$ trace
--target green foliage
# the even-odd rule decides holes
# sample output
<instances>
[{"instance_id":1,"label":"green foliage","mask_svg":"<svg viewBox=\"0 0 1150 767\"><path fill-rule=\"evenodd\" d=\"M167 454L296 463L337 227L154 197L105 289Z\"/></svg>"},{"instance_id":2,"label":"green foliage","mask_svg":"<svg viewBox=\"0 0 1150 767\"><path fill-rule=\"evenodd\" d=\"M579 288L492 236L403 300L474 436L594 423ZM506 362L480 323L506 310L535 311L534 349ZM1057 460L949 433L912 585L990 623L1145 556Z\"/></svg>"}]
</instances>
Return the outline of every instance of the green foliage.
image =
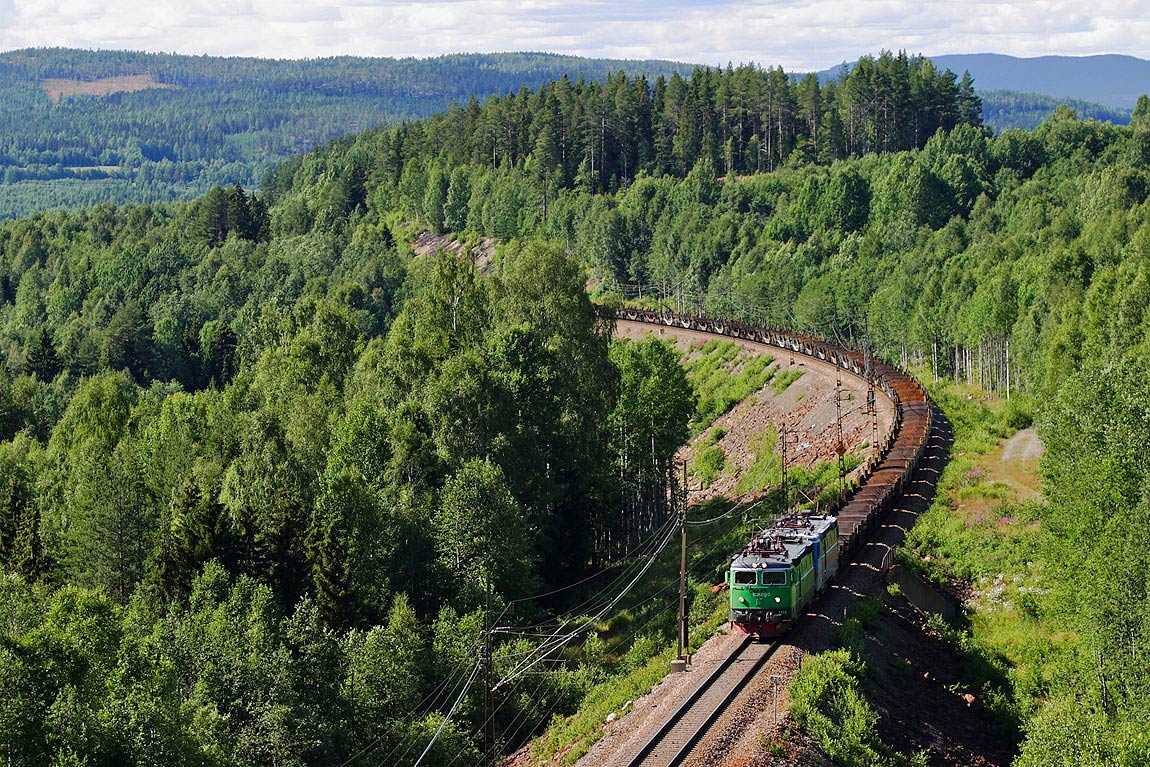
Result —
<instances>
[{"instance_id":1,"label":"green foliage","mask_svg":"<svg viewBox=\"0 0 1150 767\"><path fill-rule=\"evenodd\" d=\"M804 371L793 368L771 378L770 385L772 390L776 396L780 395L804 374Z\"/></svg>"},{"instance_id":2,"label":"green foliage","mask_svg":"<svg viewBox=\"0 0 1150 767\"><path fill-rule=\"evenodd\" d=\"M524 595L532 590L532 556L535 534L507 488L506 481L498 467L489 462L473 460L464 465L445 482L440 501L440 509L436 522L439 556L447 570L453 574L454 589L465 594L472 591L480 595L485 587L510 597ZM515 536L506 535L508 530L516 530ZM477 596L473 600L478 603L482 598Z\"/></svg>"},{"instance_id":3,"label":"green foliage","mask_svg":"<svg viewBox=\"0 0 1150 767\"><path fill-rule=\"evenodd\" d=\"M684 364L660 342L613 343L585 288L629 295L621 283L644 283L642 299L848 339L865 324L875 353L967 382L961 393L933 390L959 434L941 494L989 499L1003 490L972 477L973 457L1034 419L1047 443L1048 504L995 507L986 519L957 520L941 501L911 532L909 562L931 553L935 577L987 578L1024 570L1033 578L1005 591L1029 628L1065 627L1064 644L1037 630L1024 642L1004 619L987 618L987 629L1011 643L1015 687L1035 715L1025 753L1040 761L1058 745L1058 720L1077 721L1058 701L1082 700L1084 730L1121 736L1147 719L1145 559L1147 390L1140 374L1150 329L1145 131L1082 120L1063 108L1034 132L979 130L970 83L929 69L923 60L884 54L827 86L748 66L655 81L614 73L599 83L562 81L349 138L283 164L253 198L230 177L194 205L147 205L45 214L0 225L0 559L4 578L0 746L35 763L338 763L370 744L373 759L409 738L425 742L441 721L443 701L414 706L440 684L469 673L484 607L575 583L664 523L671 457L684 440L769 383L780 396L800 374L722 342L703 346ZM548 734L546 747L598 737L603 719L661 671L674 621L648 613L599 628L605 647L572 653L534 697L508 689L501 713L533 734L549 711L588 710ZM847 730L843 759L890 759L866 735L873 716L852 691L851 673L824 668L808 711ZM408 242L425 227L453 232L465 244L500 239L481 271L468 254L415 257ZM429 759L473 757L481 713L469 695ZM777 434L764 432L738 482L738 493L778 483ZM795 484L834 493L835 465L793 474ZM724 462L716 428L698 452L699 473L719 472ZM734 104L762 92L779 98L770 114L743 115ZM977 405L984 388L1013 394L1000 415ZM507 666L531 641L510 638L495 649ZM352 62L303 62L299 73L354 68ZM543 623L562 605L517 603ZM1138 761L1138 739L1100 759ZM717 624L705 606L692 646ZM1011 698L992 685L985 694L1009 711ZM913 77L924 89L908 96L897 86ZM692 586L694 603L706 605L706 583Z\"/></svg>"},{"instance_id":4,"label":"green foliage","mask_svg":"<svg viewBox=\"0 0 1150 767\"><path fill-rule=\"evenodd\" d=\"M667 61L621 61L542 54L453 55L429 59L394 59L343 57L302 61L245 59L113 51L87 51L55 48L7 52L0 59L7 78L0 92L1 121L9 128L0 173L5 189L0 218L26 215L37 209L86 206L102 202L153 202L195 199L214 186L276 186L296 168L290 157L365 126L412 121L469 101L513 92L526 83L533 87L560 77L601 79L620 71L654 76L687 68ZM41 84L45 79L87 80L149 75L158 87L106 96L67 94L53 104ZM331 191L343 214L355 208L355 173L338 178Z\"/></svg>"},{"instance_id":5,"label":"green foliage","mask_svg":"<svg viewBox=\"0 0 1150 767\"><path fill-rule=\"evenodd\" d=\"M1064 696L1047 702L1029 722L1027 728L1027 738L1017 762L1020 767L1031 767L1039 765L1063 766L1089 764L1101 767L1125 767L1145 763L1150 756L1150 744L1145 733L1144 721L1115 721L1100 712L1084 706L1070 696Z\"/></svg>"},{"instance_id":6,"label":"green foliage","mask_svg":"<svg viewBox=\"0 0 1150 767\"><path fill-rule=\"evenodd\" d=\"M778 371L770 355L740 355L739 348L731 341L708 341L701 346L696 357L686 359L686 369L696 392L698 401L692 421L692 427L696 433L703 431L716 419L774 379Z\"/></svg>"},{"instance_id":7,"label":"green foliage","mask_svg":"<svg viewBox=\"0 0 1150 767\"><path fill-rule=\"evenodd\" d=\"M629 545L650 530L655 521L654 511L667 492L672 455L687 440L689 419L695 408L695 395L674 349L652 336L640 342L617 341L612 344L611 358L619 372L619 400L608 421L612 436L612 451L617 457L615 472L620 478L620 491L642 500L636 506L643 509L645 519L636 522L622 543Z\"/></svg>"},{"instance_id":8,"label":"green foliage","mask_svg":"<svg viewBox=\"0 0 1150 767\"><path fill-rule=\"evenodd\" d=\"M690 467L691 474L697 477L702 481L704 486L709 486L722 473L726 460L725 451L718 445L709 445L698 449Z\"/></svg>"},{"instance_id":9,"label":"green foliage","mask_svg":"<svg viewBox=\"0 0 1150 767\"><path fill-rule=\"evenodd\" d=\"M550 759L562 764L574 764L602 735L604 722L609 715L624 716L633 710L625 704L634 701L665 677L676 649L677 620L664 601L644 599L632 609L625 610L614 616L596 644L602 654L601 667L614 673L595 679L581 697L577 710L571 709L552 720L544 733L531 744L531 753L537 759ZM709 581L697 582L691 576L688 591L690 625L688 651L693 652L728 620L728 607L723 595L712 593ZM705 550L692 551L689 567L692 572L705 572L721 567L728 550L744 537L745 529L737 527L708 541ZM669 581L677 585L678 553L662 557L653 576L640 586L641 591L656 592Z\"/></svg>"},{"instance_id":10,"label":"green foliage","mask_svg":"<svg viewBox=\"0 0 1150 767\"><path fill-rule=\"evenodd\" d=\"M849 613L841 625L834 630L832 638L835 644L849 651L853 657L862 657L864 650L863 640L865 631L875 627L878 623L882 608L882 603L878 597L872 596L865 598L852 607Z\"/></svg>"},{"instance_id":11,"label":"green foliage","mask_svg":"<svg viewBox=\"0 0 1150 767\"><path fill-rule=\"evenodd\" d=\"M809 657L792 679L790 712L799 726L811 734L835 763L847 767L870 765L897 764L878 739L875 731L878 715L862 696L859 681L866 667L846 650L836 650Z\"/></svg>"},{"instance_id":12,"label":"green foliage","mask_svg":"<svg viewBox=\"0 0 1150 767\"><path fill-rule=\"evenodd\" d=\"M1024 399L1014 398L1006 403L1002 415L1002 420L1008 429L1016 431L1029 428L1033 425L1034 417L1034 408L1033 403Z\"/></svg>"},{"instance_id":13,"label":"green foliage","mask_svg":"<svg viewBox=\"0 0 1150 767\"><path fill-rule=\"evenodd\" d=\"M1126 109L1075 99L1055 98L1044 94L1013 91L990 90L979 92L983 103L982 115L987 127L998 133L1019 128L1031 130L1036 128L1051 115L1059 105L1069 106L1082 118L1121 125L1133 122L1132 113Z\"/></svg>"},{"instance_id":14,"label":"green foliage","mask_svg":"<svg viewBox=\"0 0 1150 767\"><path fill-rule=\"evenodd\" d=\"M751 437L750 446L755 457L751 465L742 469L735 490L736 494L741 495L779 484L782 477L782 467L781 456L777 453L778 441L778 431L773 427L769 427Z\"/></svg>"}]
</instances>

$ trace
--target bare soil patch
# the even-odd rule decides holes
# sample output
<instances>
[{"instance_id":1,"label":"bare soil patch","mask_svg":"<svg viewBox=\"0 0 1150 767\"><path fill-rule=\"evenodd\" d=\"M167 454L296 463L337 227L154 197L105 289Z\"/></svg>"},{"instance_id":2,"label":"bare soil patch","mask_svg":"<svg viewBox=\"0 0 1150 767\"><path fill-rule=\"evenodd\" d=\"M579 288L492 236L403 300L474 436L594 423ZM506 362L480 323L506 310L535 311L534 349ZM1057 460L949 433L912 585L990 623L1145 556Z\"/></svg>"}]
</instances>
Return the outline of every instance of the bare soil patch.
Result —
<instances>
[{"instance_id":1,"label":"bare soil patch","mask_svg":"<svg viewBox=\"0 0 1150 767\"><path fill-rule=\"evenodd\" d=\"M428 257L440 252L457 256L469 250L479 272L484 273L490 270L493 265L495 250L495 239L488 237L484 237L477 243L470 243L456 239L449 235L439 235L425 231L417 235L410 244L416 257Z\"/></svg>"},{"instance_id":2,"label":"bare soil patch","mask_svg":"<svg viewBox=\"0 0 1150 767\"><path fill-rule=\"evenodd\" d=\"M135 92L152 89L179 89L175 85L159 82L150 74L135 75L101 78L93 80L49 79L42 80L40 84L44 88L53 104L57 103L64 97L79 95L107 96L112 94L124 92Z\"/></svg>"},{"instance_id":3,"label":"bare soil patch","mask_svg":"<svg viewBox=\"0 0 1150 767\"><path fill-rule=\"evenodd\" d=\"M742 359L767 353L772 354L780 375L797 370L804 374L778 394L767 384L722 416L675 456L689 465L712 430L721 429L726 433L716 443L726 455L726 466L720 476L704 491L691 495L693 505L720 496L733 497L741 475L755 463L754 438L770 426L780 430L784 425L788 432L799 435L799 443L788 448L787 467L810 469L821 463L836 461L838 442L836 392L841 396L843 442L847 450L867 456L872 437L871 417L863 412L867 388L859 378L840 372L836 366L804 356L773 349L768 352L759 347L742 350L733 362L736 366ZM690 358L698 353L699 348L714 337L678 329L662 336L673 341ZM876 399L879 413L878 432L880 441L892 428L894 405L880 392ZM620 321L617 326L617 335L637 338L649 333L649 329Z\"/></svg>"},{"instance_id":4,"label":"bare soil patch","mask_svg":"<svg viewBox=\"0 0 1150 767\"><path fill-rule=\"evenodd\" d=\"M1000 481L1016 492L1019 500L1028 500L1040 498L1042 491L1038 468L1044 447L1035 429L1028 428L1018 431L1003 444L999 460L992 466L989 476L990 481Z\"/></svg>"}]
</instances>

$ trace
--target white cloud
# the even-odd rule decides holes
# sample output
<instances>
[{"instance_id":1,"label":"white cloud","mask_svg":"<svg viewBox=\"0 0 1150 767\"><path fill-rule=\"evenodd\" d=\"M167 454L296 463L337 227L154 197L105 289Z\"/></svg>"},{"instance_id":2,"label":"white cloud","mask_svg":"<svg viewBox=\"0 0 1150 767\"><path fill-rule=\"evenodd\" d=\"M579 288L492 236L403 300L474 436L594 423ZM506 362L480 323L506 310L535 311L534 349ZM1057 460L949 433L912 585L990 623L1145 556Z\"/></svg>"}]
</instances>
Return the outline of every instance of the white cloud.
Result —
<instances>
[{"instance_id":1,"label":"white cloud","mask_svg":"<svg viewBox=\"0 0 1150 767\"><path fill-rule=\"evenodd\" d=\"M798 70L822 68L884 49L934 54L992 51L1017 55L1119 53L1150 57L1150 6L1137 0L1040 0L1006 2L933 0L633 0L629 2L537 0L428 0L420 3L383 0L140 0L0 0L0 49L50 45L282 57L302 57L347 54L383 56L426 56L465 51L544 50L594 56L671 59L712 64L753 61Z\"/></svg>"}]
</instances>

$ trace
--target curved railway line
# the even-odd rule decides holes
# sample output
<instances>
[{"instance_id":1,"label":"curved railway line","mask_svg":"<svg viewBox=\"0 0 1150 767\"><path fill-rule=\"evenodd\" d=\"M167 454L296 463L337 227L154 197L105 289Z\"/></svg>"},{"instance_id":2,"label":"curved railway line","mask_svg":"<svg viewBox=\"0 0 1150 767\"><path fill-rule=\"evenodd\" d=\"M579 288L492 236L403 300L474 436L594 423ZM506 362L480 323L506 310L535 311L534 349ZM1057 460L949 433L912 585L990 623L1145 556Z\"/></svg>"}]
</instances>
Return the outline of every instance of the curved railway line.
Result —
<instances>
[{"instance_id":1,"label":"curved railway line","mask_svg":"<svg viewBox=\"0 0 1150 767\"><path fill-rule=\"evenodd\" d=\"M933 424L931 405L921 385L906 371L878 360L871 360L870 369L876 388L890 398L895 408L894 427L880 448L881 458L864 466L859 486L838 511L842 551L848 555L859 535L873 528L879 518L901 494L923 455ZM617 311L617 320L667 328L675 328L739 340L768 350L773 348L823 361L863 381L867 382L867 362L862 354L805 335L710 318L662 313L623 307Z\"/></svg>"},{"instance_id":2,"label":"curved railway line","mask_svg":"<svg viewBox=\"0 0 1150 767\"><path fill-rule=\"evenodd\" d=\"M907 489L922 459L935 425L933 407L920 384L906 370L875 360L869 362L859 353L801 334L710 318L662 313L624 307L617 310L616 321L642 324L649 328L676 329L734 339L746 345L786 351L822 361L866 382L870 379L895 405L894 427L881 445L880 456L863 467L859 486L837 510L843 555L854 560L860 553L861 544ZM609 763L628 767L677 765L685 763L716 721L776 651L780 642L761 644L747 638L710 674L706 676L630 758L612 758Z\"/></svg>"}]
</instances>

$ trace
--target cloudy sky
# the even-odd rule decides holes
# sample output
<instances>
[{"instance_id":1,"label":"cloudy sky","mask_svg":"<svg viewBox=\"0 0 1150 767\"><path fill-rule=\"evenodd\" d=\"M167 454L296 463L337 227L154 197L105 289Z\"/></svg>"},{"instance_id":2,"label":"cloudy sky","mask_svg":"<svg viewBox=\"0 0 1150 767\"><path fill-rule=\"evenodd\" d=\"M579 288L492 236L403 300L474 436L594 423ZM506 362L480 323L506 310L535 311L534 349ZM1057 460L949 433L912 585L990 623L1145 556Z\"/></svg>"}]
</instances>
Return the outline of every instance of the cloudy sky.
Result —
<instances>
[{"instance_id":1,"label":"cloudy sky","mask_svg":"<svg viewBox=\"0 0 1150 767\"><path fill-rule=\"evenodd\" d=\"M347 54L378 56L431 56L444 53L536 50L619 58L659 58L707 64L753 62L804 70L825 68L883 48L928 54L995 52L1017 55L1123 53L1150 58L1150 4L1143 0L1053 0L986 2L975 0L605 0L432 0L425 2L397 2L393 0L0 0L0 51L38 45L295 58Z\"/></svg>"}]
</instances>

